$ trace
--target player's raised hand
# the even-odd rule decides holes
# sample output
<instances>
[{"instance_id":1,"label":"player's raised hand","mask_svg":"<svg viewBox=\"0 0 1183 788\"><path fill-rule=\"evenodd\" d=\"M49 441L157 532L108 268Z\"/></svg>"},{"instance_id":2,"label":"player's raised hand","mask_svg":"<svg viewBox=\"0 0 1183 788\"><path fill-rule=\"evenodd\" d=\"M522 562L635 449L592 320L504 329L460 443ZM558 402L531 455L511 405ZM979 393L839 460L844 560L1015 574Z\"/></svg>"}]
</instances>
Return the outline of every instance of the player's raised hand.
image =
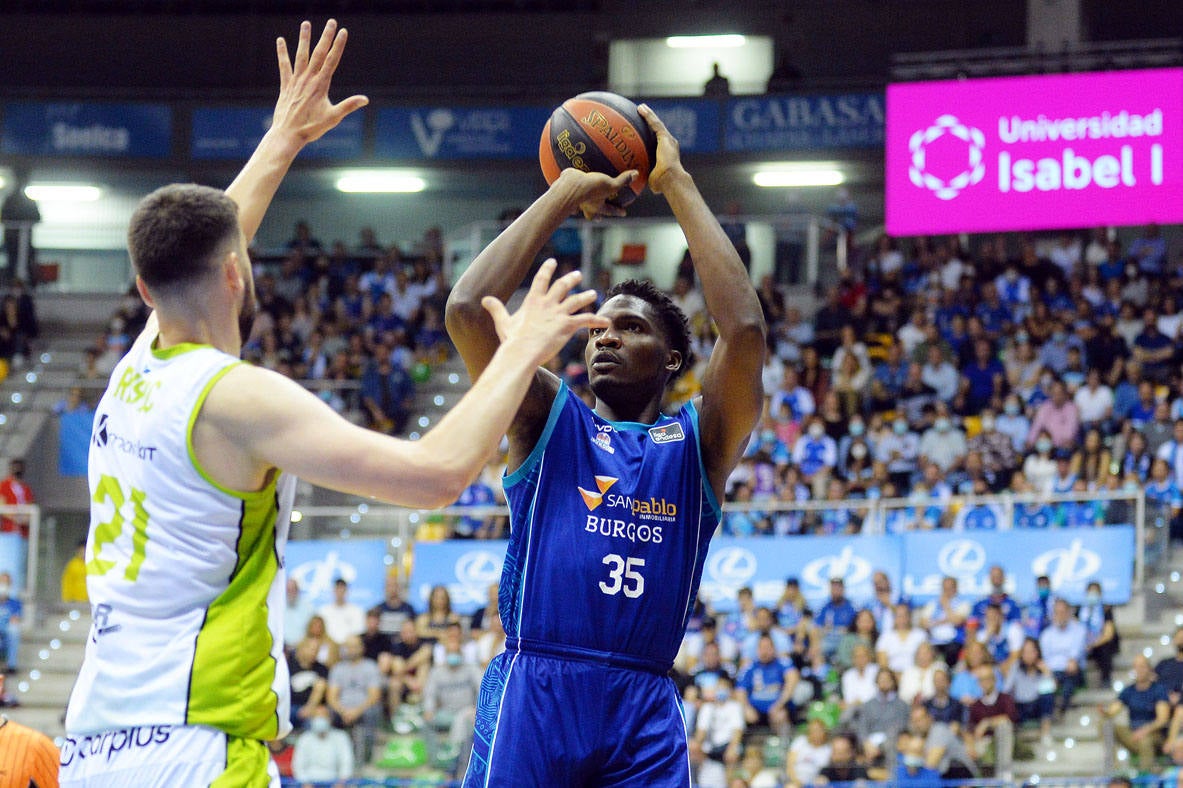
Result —
<instances>
[{"instance_id":1,"label":"player's raised hand","mask_svg":"<svg viewBox=\"0 0 1183 788\"><path fill-rule=\"evenodd\" d=\"M625 215L625 210L607 202L618 194L621 190L629 188L629 184L638 174L636 170L627 170L614 177L598 172L585 172L573 166L563 170L555 184L562 188L570 188L574 190L580 211L589 220L602 217L621 217Z\"/></svg>"},{"instance_id":2,"label":"player's raised hand","mask_svg":"<svg viewBox=\"0 0 1183 788\"><path fill-rule=\"evenodd\" d=\"M594 289L573 293L572 289L581 281L581 273L574 270L551 282L557 264L553 258L544 262L535 276L524 301L512 315L500 300L492 296L482 298L482 305L491 315L498 335L504 346L512 345L515 352L531 354L539 365L554 356L574 333L585 328L609 326L607 319L582 310L595 303L596 295Z\"/></svg>"},{"instance_id":3,"label":"player's raised hand","mask_svg":"<svg viewBox=\"0 0 1183 788\"><path fill-rule=\"evenodd\" d=\"M665 181L675 173L685 173L680 158L680 148L677 140L653 110L646 104L637 106L640 113L657 137L657 147L656 162L649 175L648 186L654 193L659 194L663 191Z\"/></svg>"},{"instance_id":4,"label":"player's raised hand","mask_svg":"<svg viewBox=\"0 0 1183 788\"><path fill-rule=\"evenodd\" d=\"M281 37L276 41L280 80L280 90L272 120L272 128L284 130L294 134L302 145L314 141L339 124L342 119L368 103L368 98L363 95L355 95L335 104L330 101L328 94L332 78L341 59L348 36L346 29L338 28L336 20L329 19L315 47L311 47L311 24L307 20L301 24L297 48L294 59L290 57L285 39Z\"/></svg>"}]
</instances>

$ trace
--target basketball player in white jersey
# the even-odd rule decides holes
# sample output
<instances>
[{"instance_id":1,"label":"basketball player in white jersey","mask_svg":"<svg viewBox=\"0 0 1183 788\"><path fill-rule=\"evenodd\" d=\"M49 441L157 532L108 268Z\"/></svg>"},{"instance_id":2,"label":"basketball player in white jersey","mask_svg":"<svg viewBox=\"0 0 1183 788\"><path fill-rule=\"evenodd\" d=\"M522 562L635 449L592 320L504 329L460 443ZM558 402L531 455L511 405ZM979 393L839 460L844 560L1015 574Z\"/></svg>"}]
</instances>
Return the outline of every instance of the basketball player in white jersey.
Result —
<instances>
[{"instance_id":1,"label":"basketball player in white jersey","mask_svg":"<svg viewBox=\"0 0 1183 788\"><path fill-rule=\"evenodd\" d=\"M97 410L89 464L92 510L86 557L93 622L83 665L69 704L61 761L63 786L279 786L264 742L288 733L288 681L282 634L285 582L282 562L294 476L334 489L419 508L451 503L482 468L509 424L536 370L579 329L607 324L581 309L593 303L595 293L568 294L579 278L569 275L550 283L554 262L543 266L522 306L512 316L496 298L486 300L503 348L465 398L417 443L399 440L351 425L293 380L237 361L254 309L254 286L246 248L285 173L301 149L367 103L361 95L332 104L327 91L347 39L331 20L313 48L309 23L303 23L294 62L279 38L280 92L271 127L241 173L226 191L191 185L163 187L144 199L130 221L129 248L141 296L156 311L115 372Z\"/></svg>"}]
</instances>

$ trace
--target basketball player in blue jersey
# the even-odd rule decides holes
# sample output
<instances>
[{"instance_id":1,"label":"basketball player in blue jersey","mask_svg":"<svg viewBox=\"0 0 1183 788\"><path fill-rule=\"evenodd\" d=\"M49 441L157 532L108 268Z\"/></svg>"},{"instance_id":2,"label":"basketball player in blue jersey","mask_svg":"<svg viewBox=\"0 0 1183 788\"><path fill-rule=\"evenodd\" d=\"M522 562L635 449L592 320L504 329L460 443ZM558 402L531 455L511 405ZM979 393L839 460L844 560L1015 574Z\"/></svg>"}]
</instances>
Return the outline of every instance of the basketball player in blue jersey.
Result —
<instances>
[{"instance_id":1,"label":"basketball player in blue jersey","mask_svg":"<svg viewBox=\"0 0 1183 788\"><path fill-rule=\"evenodd\" d=\"M737 462L762 408L761 372L766 332L758 299L738 255L680 161L677 142L653 112L641 110L658 137L657 158L648 185L667 200L684 234L719 336L703 377L701 395L670 416L660 410L669 384L691 361L686 316L649 282L628 281L612 287L598 312L611 325L590 330L584 354L596 406L589 408L557 376L539 368L509 431L509 465L504 484L511 512L511 534L499 591L499 610L507 636L506 651L494 659L484 676L465 786L689 786L691 775L679 695L668 675L695 600L709 541L718 523L725 480ZM479 305L484 296L508 299L551 234L577 209L588 217L622 214L604 202L630 182L631 171L614 178L567 169L535 203L480 254L454 287L447 308L447 327L475 382L483 381L499 343Z\"/></svg>"},{"instance_id":2,"label":"basketball player in blue jersey","mask_svg":"<svg viewBox=\"0 0 1183 788\"><path fill-rule=\"evenodd\" d=\"M92 506L87 548L87 586L94 619L83 662L69 702L60 759L62 785L81 788L172 788L180 786L279 788L279 777L264 743L290 731L288 664L283 657L284 555L295 475L326 487L412 506L440 506L455 499L485 465L518 408L538 365L553 356L577 330L609 322L580 310L596 302L594 292L570 293L578 274L551 281L554 263L541 268L520 308L512 315L492 297L485 302L503 342L485 377L421 441L409 442L353 426L293 380L237 360L256 302L247 244L297 153L367 101L360 95L332 104L326 96L347 37L331 20L314 47L309 23L303 23L294 60L279 38L280 92L270 128L242 172L226 191L195 185L164 186L140 202L130 221L129 250L141 296L154 310L144 331L116 367L99 405L89 459Z\"/></svg>"}]
</instances>

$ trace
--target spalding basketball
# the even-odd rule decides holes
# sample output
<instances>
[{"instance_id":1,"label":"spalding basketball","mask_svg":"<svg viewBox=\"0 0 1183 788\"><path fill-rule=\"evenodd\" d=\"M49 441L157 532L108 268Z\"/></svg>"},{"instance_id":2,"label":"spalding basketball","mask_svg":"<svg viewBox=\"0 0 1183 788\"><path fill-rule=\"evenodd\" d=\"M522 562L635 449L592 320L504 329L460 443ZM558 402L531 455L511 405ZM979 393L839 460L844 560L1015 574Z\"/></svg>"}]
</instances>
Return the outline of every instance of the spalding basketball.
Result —
<instances>
[{"instance_id":1,"label":"spalding basketball","mask_svg":"<svg viewBox=\"0 0 1183 788\"><path fill-rule=\"evenodd\" d=\"M566 101L554 111L543 129L540 141L539 156L543 174L549 184L556 180L563 169L574 167L587 172L601 172L613 177L626 170L634 169L639 173L630 186L608 202L621 207L628 206L643 190L656 159L657 138L632 101L615 93L599 91L580 94Z\"/></svg>"}]
</instances>

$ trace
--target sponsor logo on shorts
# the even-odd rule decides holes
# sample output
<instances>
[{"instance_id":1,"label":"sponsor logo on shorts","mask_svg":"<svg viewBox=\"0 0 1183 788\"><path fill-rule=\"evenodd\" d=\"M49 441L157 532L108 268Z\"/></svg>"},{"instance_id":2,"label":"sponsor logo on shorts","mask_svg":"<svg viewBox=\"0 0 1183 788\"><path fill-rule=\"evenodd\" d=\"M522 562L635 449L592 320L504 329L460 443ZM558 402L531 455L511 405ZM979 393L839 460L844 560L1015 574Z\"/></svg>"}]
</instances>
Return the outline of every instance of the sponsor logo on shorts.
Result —
<instances>
[{"instance_id":1,"label":"sponsor logo on shorts","mask_svg":"<svg viewBox=\"0 0 1183 788\"><path fill-rule=\"evenodd\" d=\"M680 423L674 422L674 423L652 427L648 431L651 439L655 444L660 445L673 442L680 442L685 440L685 435Z\"/></svg>"},{"instance_id":2,"label":"sponsor logo on shorts","mask_svg":"<svg viewBox=\"0 0 1183 788\"><path fill-rule=\"evenodd\" d=\"M173 725L155 725L123 729L85 736L80 738L70 737L65 738L60 751L60 764L64 767L70 765L76 757L79 761L98 758L110 763L116 757L155 745L163 744L168 741Z\"/></svg>"}]
</instances>

